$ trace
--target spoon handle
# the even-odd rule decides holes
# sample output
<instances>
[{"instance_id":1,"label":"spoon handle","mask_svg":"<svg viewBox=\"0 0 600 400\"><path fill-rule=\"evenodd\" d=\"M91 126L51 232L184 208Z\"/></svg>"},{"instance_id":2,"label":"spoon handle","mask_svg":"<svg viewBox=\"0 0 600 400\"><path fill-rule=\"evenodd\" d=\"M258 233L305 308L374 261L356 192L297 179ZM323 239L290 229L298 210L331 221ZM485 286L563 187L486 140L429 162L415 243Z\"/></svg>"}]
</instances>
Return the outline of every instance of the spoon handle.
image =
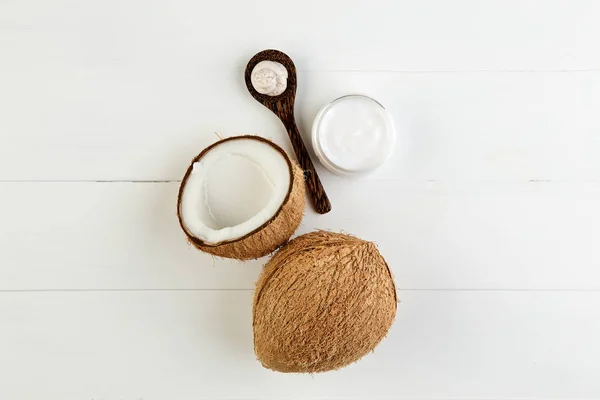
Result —
<instances>
[{"instance_id":1,"label":"spoon handle","mask_svg":"<svg viewBox=\"0 0 600 400\"><path fill-rule=\"evenodd\" d=\"M294 119L292 118L283 121L291 141L295 153L300 166L305 172L306 186L307 184L308 189L316 210L320 214L324 214L332 210L332 206L324 189L300 134Z\"/></svg>"}]
</instances>

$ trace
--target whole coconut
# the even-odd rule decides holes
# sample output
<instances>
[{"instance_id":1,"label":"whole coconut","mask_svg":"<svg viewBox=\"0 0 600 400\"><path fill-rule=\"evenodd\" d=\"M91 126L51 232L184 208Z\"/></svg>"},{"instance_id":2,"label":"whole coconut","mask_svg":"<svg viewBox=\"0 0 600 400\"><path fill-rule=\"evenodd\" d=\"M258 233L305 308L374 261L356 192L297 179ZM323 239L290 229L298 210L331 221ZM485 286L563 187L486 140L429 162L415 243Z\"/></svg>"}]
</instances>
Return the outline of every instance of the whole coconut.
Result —
<instances>
[{"instance_id":1,"label":"whole coconut","mask_svg":"<svg viewBox=\"0 0 600 400\"><path fill-rule=\"evenodd\" d=\"M349 235L321 231L317 231L296 238L280 249L266 265L256 286L253 307L254 348L257 357L266 368L282 372L319 372L337 369L356 361L373 350L386 335L395 317L397 302L395 286L390 270L374 244Z\"/></svg>"}]
</instances>

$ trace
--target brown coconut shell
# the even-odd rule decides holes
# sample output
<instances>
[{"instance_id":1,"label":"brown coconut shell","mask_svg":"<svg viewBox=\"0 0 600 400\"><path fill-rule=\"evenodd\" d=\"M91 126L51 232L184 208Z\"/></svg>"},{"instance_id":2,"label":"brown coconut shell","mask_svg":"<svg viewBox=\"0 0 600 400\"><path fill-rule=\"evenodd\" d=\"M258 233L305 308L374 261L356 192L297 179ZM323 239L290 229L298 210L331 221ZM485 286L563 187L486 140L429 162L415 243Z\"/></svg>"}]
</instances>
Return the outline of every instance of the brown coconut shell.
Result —
<instances>
[{"instance_id":1,"label":"brown coconut shell","mask_svg":"<svg viewBox=\"0 0 600 400\"><path fill-rule=\"evenodd\" d=\"M287 154L283 149L269 140L258 136L250 135L244 135L223 139L206 148L192 160L183 179L179 189L177 208L179 222L189 241L193 246L202 251L216 256L241 260L247 260L259 258L271 253L288 241L298 227L302 219L305 206L305 189L304 174L302 170ZM212 149L221 144L233 140L255 140L263 142L269 145L279 152L285 159L289 167L290 173L290 184L288 192L282 204L273 217L258 228L242 237L215 245L204 242L187 231L181 217L180 208L183 190L192 170L193 164L199 160Z\"/></svg>"},{"instance_id":2,"label":"brown coconut shell","mask_svg":"<svg viewBox=\"0 0 600 400\"><path fill-rule=\"evenodd\" d=\"M253 308L254 349L257 357L266 368L282 372L320 372L337 369L356 361L373 350L386 335L394 320L397 306L396 290L392 275L385 261L374 244L349 235L318 231L297 237L280 249L266 265L256 285Z\"/></svg>"}]
</instances>

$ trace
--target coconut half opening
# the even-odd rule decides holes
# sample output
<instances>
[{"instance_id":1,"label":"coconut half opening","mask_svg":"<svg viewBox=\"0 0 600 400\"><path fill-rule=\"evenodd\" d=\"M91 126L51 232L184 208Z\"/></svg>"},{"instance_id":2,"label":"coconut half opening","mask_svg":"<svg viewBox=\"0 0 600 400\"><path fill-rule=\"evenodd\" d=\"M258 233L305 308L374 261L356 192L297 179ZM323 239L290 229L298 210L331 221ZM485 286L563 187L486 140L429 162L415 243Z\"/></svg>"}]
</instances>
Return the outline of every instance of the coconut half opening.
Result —
<instances>
[{"instance_id":1,"label":"coconut half opening","mask_svg":"<svg viewBox=\"0 0 600 400\"><path fill-rule=\"evenodd\" d=\"M250 137L240 137L233 140L226 140L218 143L199 156L184 180L180 196L179 213L182 224L188 234L200 240L207 245L216 245L242 238L267 224L279 211L289 195L292 185L292 166L283 152L266 141Z\"/></svg>"}]
</instances>

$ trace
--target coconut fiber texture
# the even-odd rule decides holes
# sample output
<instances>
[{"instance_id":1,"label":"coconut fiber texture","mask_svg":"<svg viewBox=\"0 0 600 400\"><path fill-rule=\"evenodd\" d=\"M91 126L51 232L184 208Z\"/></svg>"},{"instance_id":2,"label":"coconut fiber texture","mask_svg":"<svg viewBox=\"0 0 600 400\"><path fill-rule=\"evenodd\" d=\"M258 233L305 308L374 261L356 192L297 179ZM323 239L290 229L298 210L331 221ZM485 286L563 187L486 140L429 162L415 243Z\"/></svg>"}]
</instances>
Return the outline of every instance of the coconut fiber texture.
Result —
<instances>
[{"instance_id":1,"label":"coconut fiber texture","mask_svg":"<svg viewBox=\"0 0 600 400\"><path fill-rule=\"evenodd\" d=\"M395 286L390 270L374 244L349 235L318 231L297 237L280 249L266 265L257 284L254 298L253 313L254 346L256 355L264 367L280 372L319 372L337 369L356 361L373 350L386 335L395 317L397 302Z\"/></svg>"},{"instance_id":2,"label":"coconut fiber texture","mask_svg":"<svg viewBox=\"0 0 600 400\"><path fill-rule=\"evenodd\" d=\"M271 253L288 241L298 227L302 219L305 206L305 190L304 173L296 163L291 160L285 151L275 144L265 138L249 135L227 138L215 143L202 151L198 156L193 159L183 179L179 190L178 203L178 215L180 224L191 244L201 251L217 256L241 260L247 260L259 258ZM249 140L247 139L261 141L268 144L278 151L286 160L290 170L290 186L286 197L282 205L270 220L252 232L240 238L216 245L210 245L195 237L186 230L179 211L181 202L181 198L184 186L193 168L193 164L199 160L210 150L216 146L230 140Z\"/></svg>"}]
</instances>

